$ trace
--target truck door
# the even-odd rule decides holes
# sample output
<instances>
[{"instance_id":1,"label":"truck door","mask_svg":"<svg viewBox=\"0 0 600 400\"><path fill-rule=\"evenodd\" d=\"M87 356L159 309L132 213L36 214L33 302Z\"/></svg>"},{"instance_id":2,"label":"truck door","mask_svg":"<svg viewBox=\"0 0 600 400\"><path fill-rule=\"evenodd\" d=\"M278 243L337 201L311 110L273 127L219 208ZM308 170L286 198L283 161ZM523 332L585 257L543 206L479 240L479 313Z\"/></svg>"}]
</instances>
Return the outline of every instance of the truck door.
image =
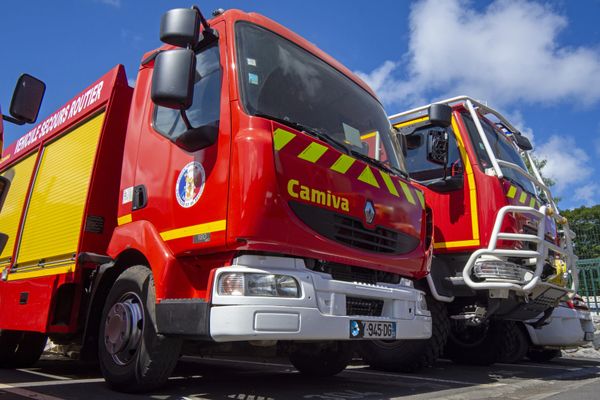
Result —
<instances>
[{"instance_id":1,"label":"truck door","mask_svg":"<svg viewBox=\"0 0 600 400\"><path fill-rule=\"evenodd\" d=\"M407 137L408 146L406 161L410 177L425 187L427 201L435 212L434 247L437 251L479 245L479 234L477 220L477 200L472 166L468 157L463 140L460 135L455 116L453 116L451 127L446 128L430 126L426 121L418 124ZM446 171L442 165L433 162L428 159L428 137L432 131L444 131L448 132L448 161ZM453 180L453 185L438 185L444 178Z\"/></svg>"},{"instance_id":2,"label":"truck door","mask_svg":"<svg viewBox=\"0 0 600 400\"><path fill-rule=\"evenodd\" d=\"M228 88L225 22L211 26L220 32L218 41L198 51L196 57L196 77L193 104L186 112L192 126L217 123L219 128L218 143L190 154L168 139L174 133L186 129L179 111L157 106L151 103L148 83L145 121L141 129L134 187L125 189L133 192L131 196L123 195L131 199L132 221L145 220L152 222L162 238L176 254L225 245L226 216L228 192L230 142L230 118Z\"/></svg>"}]
</instances>

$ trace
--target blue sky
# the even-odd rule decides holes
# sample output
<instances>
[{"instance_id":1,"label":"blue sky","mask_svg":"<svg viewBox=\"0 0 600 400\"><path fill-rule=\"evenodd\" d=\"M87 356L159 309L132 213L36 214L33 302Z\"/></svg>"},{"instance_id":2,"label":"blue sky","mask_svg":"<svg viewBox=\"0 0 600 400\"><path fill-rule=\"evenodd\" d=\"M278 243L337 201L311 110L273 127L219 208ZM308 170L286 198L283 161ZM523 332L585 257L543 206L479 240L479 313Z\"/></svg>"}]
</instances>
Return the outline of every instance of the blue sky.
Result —
<instances>
[{"instance_id":1,"label":"blue sky","mask_svg":"<svg viewBox=\"0 0 600 400\"><path fill-rule=\"evenodd\" d=\"M360 2L356 1L267 1L255 2L202 0L199 4L207 16L216 8L235 8L262 13L297 32L362 76L378 92L389 114L446 97L467 94L478 98L503 112L533 139L538 156L549 159L545 173L558 181L555 189L564 208L600 203L600 161L600 25L596 22L600 12L600 0L574 1L483 1L441 0ZM158 34L160 16L170 8L191 6L191 1L72 0L11 2L3 7L0 20L0 36L3 40L4 57L0 67L0 102L7 109L15 81L22 72L29 72L48 83L40 118L48 115L117 63L124 64L129 78L133 83L142 53L160 45ZM7 144L27 132L28 128L5 124Z\"/></svg>"}]
</instances>

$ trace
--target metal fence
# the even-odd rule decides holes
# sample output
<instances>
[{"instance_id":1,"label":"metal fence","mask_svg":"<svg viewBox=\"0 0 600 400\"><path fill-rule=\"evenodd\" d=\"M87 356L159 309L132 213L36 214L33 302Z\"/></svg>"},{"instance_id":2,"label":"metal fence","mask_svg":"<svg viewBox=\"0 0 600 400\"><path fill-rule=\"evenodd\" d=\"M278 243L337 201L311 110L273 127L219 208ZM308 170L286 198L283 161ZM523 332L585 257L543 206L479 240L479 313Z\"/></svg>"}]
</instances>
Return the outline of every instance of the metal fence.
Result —
<instances>
[{"instance_id":1,"label":"metal fence","mask_svg":"<svg viewBox=\"0 0 600 400\"><path fill-rule=\"evenodd\" d=\"M575 230L576 236L574 247L574 251L579 258L577 264L579 271L579 293L587 303L590 308L596 312L600 311L600 259L598 257L600 246L600 227L590 224L586 224Z\"/></svg>"}]
</instances>

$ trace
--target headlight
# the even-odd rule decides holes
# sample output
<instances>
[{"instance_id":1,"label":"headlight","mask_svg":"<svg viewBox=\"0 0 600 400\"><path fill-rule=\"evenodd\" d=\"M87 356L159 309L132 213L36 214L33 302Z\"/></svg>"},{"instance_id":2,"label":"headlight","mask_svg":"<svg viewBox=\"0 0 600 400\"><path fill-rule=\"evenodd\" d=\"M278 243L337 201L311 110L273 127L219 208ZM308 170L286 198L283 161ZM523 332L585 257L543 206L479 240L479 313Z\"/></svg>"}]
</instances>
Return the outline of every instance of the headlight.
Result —
<instances>
[{"instance_id":1,"label":"headlight","mask_svg":"<svg viewBox=\"0 0 600 400\"><path fill-rule=\"evenodd\" d=\"M428 310L427 303L425 295L426 294L420 293L419 296L417 303L417 310L425 311Z\"/></svg>"},{"instance_id":2,"label":"headlight","mask_svg":"<svg viewBox=\"0 0 600 400\"><path fill-rule=\"evenodd\" d=\"M256 273L224 273L219 276L218 291L219 295L246 296L273 297L277 297L300 298L300 293L299 285L294 277L285 275L266 274Z\"/></svg>"}]
</instances>

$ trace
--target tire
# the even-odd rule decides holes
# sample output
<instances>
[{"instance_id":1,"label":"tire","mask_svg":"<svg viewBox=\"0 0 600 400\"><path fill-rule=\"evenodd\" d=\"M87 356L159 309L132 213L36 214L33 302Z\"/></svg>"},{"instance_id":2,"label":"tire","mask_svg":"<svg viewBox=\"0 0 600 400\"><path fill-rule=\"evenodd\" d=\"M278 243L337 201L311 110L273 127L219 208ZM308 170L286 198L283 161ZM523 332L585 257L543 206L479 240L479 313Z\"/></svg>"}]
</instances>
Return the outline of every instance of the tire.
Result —
<instances>
[{"instance_id":1,"label":"tire","mask_svg":"<svg viewBox=\"0 0 600 400\"><path fill-rule=\"evenodd\" d=\"M345 369L352 359L353 351L349 343L339 342L330 342L326 343L301 343L295 344L293 349L288 356L291 363L301 374L312 377L328 377L336 375Z\"/></svg>"},{"instance_id":2,"label":"tire","mask_svg":"<svg viewBox=\"0 0 600 400\"><path fill-rule=\"evenodd\" d=\"M151 271L145 266L137 265L127 269L118 276L107 297L102 314L99 331L98 352L102 374L110 388L121 392L136 393L153 390L163 385L171 374L178 360L181 349L181 340L162 336L155 332L155 289Z\"/></svg>"},{"instance_id":3,"label":"tire","mask_svg":"<svg viewBox=\"0 0 600 400\"><path fill-rule=\"evenodd\" d=\"M0 331L0 368L25 368L33 366L39 360L44 350L47 340L47 336L43 333L23 331Z\"/></svg>"},{"instance_id":4,"label":"tire","mask_svg":"<svg viewBox=\"0 0 600 400\"><path fill-rule=\"evenodd\" d=\"M557 349L553 349L541 350L531 348L527 354L528 359L534 362L546 362L550 361L555 358L561 357L561 351Z\"/></svg>"},{"instance_id":5,"label":"tire","mask_svg":"<svg viewBox=\"0 0 600 400\"><path fill-rule=\"evenodd\" d=\"M432 316L432 335L430 339L420 340L364 341L359 344L359 353L365 362L373 368L378 370L400 372L416 372L424 368L432 366L441 355L447 342L450 325L445 304L437 301L432 296L427 296L427 304Z\"/></svg>"},{"instance_id":6,"label":"tire","mask_svg":"<svg viewBox=\"0 0 600 400\"><path fill-rule=\"evenodd\" d=\"M477 326L467 326L464 321L453 321L451 325L450 333L446 347L445 355L454 362L458 364L485 366L490 365L500 360L504 339L509 333L512 322L492 320L494 321L487 321Z\"/></svg>"},{"instance_id":7,"label":"tire","mask_svg":"<svg viewBox=\"0 0 600 400\"><path fill-rule=\"evenodd\" d=\"M506 334L503 338L501 353L499 359L500 362L505 363L517 363L524 359L528 352L530 345L529 336L523 326L518 323L510 322L512 323L507 323L506 330Z\"/></svg>"}]
</instances>

